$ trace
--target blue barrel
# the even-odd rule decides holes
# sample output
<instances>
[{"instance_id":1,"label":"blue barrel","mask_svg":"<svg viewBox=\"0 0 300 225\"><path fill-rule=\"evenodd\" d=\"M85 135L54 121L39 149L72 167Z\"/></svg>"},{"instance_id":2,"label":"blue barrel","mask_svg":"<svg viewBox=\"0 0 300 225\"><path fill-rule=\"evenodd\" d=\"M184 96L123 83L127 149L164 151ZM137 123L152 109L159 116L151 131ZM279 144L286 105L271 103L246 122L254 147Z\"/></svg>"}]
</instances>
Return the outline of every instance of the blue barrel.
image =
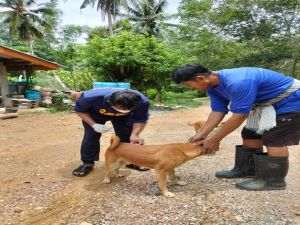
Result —
<instances>
[{"instance_id":1,"label":"blue barrel","mask_svg":"<svg viewBox=\"0 0 300 225\"><path fill-rule=\"evenodd\" d=\"M25 98L29 100L39 101L41 99L41 95L39 91L26 90L25 93Z\"/></svg>"},{"instance_id":2,"label":"blue barrel","mask_svg":"<svg viewBox=\"0 0 300 225\"><path fill-rule=\"evenodd\" d=\"M117 83L115 82L93 82L93 89L100 88L114 88L118 87Z\"/></svg>"},{"instance_id":3,"label":"blue barrel","mask_svg":"<svg viewBox=\"0 0 300 225\"><path fill-rule=\"evenodd\" d=\"M93 89L100 88L119 88L130 89L130 83L124 82L93 82Z\"/></svg>"},{"instance_id":4,"label":"blue barrel","mask_svg":"<svg viewBox=\"0 0 300 225\"><path fill-rule=\"evenodd\" d=\"M117 84L119 88L131 89L130 88L130 83L126 82L118 82Z\"/></svg>"}]
</instances>

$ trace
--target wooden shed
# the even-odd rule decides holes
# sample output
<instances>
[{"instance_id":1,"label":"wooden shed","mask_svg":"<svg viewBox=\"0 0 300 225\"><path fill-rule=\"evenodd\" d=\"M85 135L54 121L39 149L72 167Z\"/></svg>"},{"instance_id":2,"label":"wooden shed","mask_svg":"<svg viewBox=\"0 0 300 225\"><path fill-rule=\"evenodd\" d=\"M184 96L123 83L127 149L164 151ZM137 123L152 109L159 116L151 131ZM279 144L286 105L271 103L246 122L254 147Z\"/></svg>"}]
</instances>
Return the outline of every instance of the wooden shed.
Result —
<instances>
[{"instance_id":1,"label":"wooden shed","mask_svg":"<svg viewBox=\"0 0 300 225\"><path fill-rule=\"evenodd\" d=\"M42 70L59 70L62 66L56 63L48 61L38 57L19 51L0 45L0 85L2 100L2 105L6 106L7 102L7 96L9 92L9 88L7 76L7 71L11 71Z\"/></svg>"}]
</instances>

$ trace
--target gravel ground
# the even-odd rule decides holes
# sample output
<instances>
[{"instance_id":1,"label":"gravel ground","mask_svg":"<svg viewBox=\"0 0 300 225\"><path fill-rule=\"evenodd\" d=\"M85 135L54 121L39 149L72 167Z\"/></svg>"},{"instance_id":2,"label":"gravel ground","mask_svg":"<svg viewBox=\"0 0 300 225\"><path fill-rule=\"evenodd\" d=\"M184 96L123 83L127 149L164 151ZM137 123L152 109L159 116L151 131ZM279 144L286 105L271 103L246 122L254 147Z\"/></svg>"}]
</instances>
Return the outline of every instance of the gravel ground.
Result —
<instances>
[{"instance_id":1,"label":"gravel ground","mask_svg":"<svg viewBox=\"0 0 300 225\"><path fill-rule=\"evenodd\" d=\"M36 114L24 114L15 119L0 121L2 130L0 138L0 154L1 158L0 169L1 176L0 197L0 212L1 224L39 224L59 225L64 224L70 225L97 224L117 225L188 224L209 224L282 225L286 224L293 225L300 224L300 150L298 145L290 149L290 170L286 179L288 186L286 190L276 191L251 192L235 189L235 183L242 179L227 180L214 178L214 172L232 167L234 158L234 145L241 143L239 131L235 131L221 143L221 149L213 156L202 156L185 164L177 169L177 174L187 181L187 186L169 186L170 190L177 195L173 198L166 198L160 195L158 184L155 178L155 171L140 172L124 169L126 176L122 178L115 178L111 184L102 184L103 172L103 162L97 162L95 170L87 177L79 178L71 176L72 170L79 165L79 148L83 131L79 119L73 114L58 114L40 113ZM185 142L194 132L192 128L187 126L187 122L206 118L209 112L208 106L203 106L196 109L187 109L153 114L143 134L147 144L159 144L177 142ZM108 145L110 134L105 134L102 139L101 148L105 149Z\"/></svg>"}]
</instances>

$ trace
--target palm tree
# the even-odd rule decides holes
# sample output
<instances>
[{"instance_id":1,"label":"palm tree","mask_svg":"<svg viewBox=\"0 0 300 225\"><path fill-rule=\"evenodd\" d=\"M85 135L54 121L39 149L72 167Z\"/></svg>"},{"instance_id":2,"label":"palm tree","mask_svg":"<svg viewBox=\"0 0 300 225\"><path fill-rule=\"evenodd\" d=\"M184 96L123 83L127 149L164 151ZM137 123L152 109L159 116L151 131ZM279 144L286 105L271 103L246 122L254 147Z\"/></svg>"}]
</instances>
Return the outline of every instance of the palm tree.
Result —
<instances>
[{"instance_id":1,"label":"palm tree","mask_svg":"<svg viewBox=\"0 0 300 225\"><path fill-rule=\"evenodd\" d=\"M127 18L135 24L134 27L137 32L151 36L156 36L160 34L164 34L163 28L168 24L163 21L171 17L164 14L167 6L167 0L158 0L157 2L154 0L129 0L128 2L127 13L129 14L122 15Z\"/></svg>"},{"instance_id":2,"label":"palm tree","mask_svg":"<svg viewBox=\"0 0 300 225\"><path fill-rule=\"evenodd\" d=\"M112 35L113 35L113 17L115 17L118 13L120 4L122 4L125 6L127 6L127 0L84 0L80 8L81 9L87 8L85 7L88 5L92 5L93 8L97 2L97 8L98 12L100 9L103 21L105 20L105 17L107 13L108 21L109 34Z\"/></svg>"},{"instance_id":3,"label":"palm tree","mask_svg":"<svg viewBox=\"0 0 300 225\"><path fill-rule=\"evenodd\" d=\"M50 25L47 21L42 18L45 16L57 15L56 14L52 7L47 7L47 3L43 4L37 4L35 0L0 0L0 6L2 9L0 13L2 19L1 23L8 25L10 36L17 36L21 40L27 42L33 54L33 39L41 40L44 38L43 31L45 29L49 29ZM54 0L51 0L51 3L54 3Z\"/></svg>"}]
</instances>

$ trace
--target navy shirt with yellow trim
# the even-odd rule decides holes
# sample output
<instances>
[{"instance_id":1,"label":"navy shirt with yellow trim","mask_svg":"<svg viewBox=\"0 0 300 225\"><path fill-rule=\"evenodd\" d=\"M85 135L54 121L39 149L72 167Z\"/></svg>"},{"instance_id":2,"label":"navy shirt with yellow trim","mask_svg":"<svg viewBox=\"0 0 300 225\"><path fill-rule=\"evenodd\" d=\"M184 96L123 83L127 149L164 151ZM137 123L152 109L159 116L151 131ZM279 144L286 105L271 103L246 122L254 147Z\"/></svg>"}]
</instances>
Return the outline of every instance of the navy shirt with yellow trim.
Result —
<instances>
[{"instance_id":1,"label":"navy shirt with yellow trim","mask_svg":"<svg viewBox=\"0 0 300 225\"><path fill-rule=\"evenodd\" d=\"M98 89L94 89L83 92L81 96L75 103L74 111L79 112L84 112L89 113L92 117L97 119L113 117L128 116L129 113L132 118L134 123L146 123L148 119L149 101L144 95L137 91L119 88L100 88ZM118 112L112 108L108 102L110 95L115 92L124 91L124 90L128 91L133 92L141 96L142 100L140 104L132 111L127 114Z\"/></svg>"}]
</instances>

